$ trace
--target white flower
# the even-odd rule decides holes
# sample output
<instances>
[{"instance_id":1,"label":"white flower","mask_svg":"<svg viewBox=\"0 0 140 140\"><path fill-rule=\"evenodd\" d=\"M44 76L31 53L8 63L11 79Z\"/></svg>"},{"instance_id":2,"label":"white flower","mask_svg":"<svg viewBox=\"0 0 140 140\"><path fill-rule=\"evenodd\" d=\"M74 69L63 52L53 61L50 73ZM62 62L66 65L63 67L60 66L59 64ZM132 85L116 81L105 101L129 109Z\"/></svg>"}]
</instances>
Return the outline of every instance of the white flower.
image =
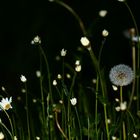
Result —
<instances>
[{"instance_id":1,"label":"white flower","mask_svg":"<svg viewBox=\"0 0 140 140\"><path fill-rule=\"evenodd\" d=\"M115 109L118 113L121 109L120 108L120 106L117 106L116 108L115 106Z\"/></svg>"},{"instance_id":2,"label":"white flower","mask_svg":"<svg viewBox=\"0 0 140 140\"><path fill-rule=\"evenodd\" d=\"M114 66L110 71L109 76L110 80L114 85L119 86L125 86L129 84L133 81L134 77L134 73L130 67L126 65L122 64L121 64Z\"/></svg>"},{"instance_id":3,"label":"white flower","mask_svg":"<svg viewBox=\"0 0 140 140\"><path fill-rule=\"evenodd\" d=\"M21 82L25 83L27 80L25 76L23 75L22 74L20 78Z\"/></svg>"},{"instance_id":4,"label":"white flower","mask_svg":"<svg viewBox=\"0 0 140 140\"><path fill-rule=\"evenodd\" d=\"M57 85L57 81L55 80L53 80L53 86L56 86Z\"/></svg>"},{"instance_id":5,"label":"white flower","mask_svg":"<svg viewBox=\"0 0 140 140\"><path fill-rule=\"evenodd\" d=\"M67 52L67 50L64 50L64 47L61 51L61 56L64 56L62 57L66 56Z\"/></svg>"},{"instance_id":6,"label":"white flower","mask_svg":"<svg viewBox=\"0 0 140 140\"><path fill-rule=\"evenodd\" d=\"M39 79L41 77L41 73L38 69L36 72L36 75Z\"/></svg>"},{"instance_id":7,"label":"white flower","mask_svg":"<svg viewBox=\"0 0 140 140\"><path fill-rule=\"evenodd\" d=\"M90 42L87 37L81 37L80 41L82 45L86 47L89 46Z\"/></svg>"},{"instance_id":8,"label":"white flower","mask_svg":"<svg viewBox=\"0 0 140 140\"><path fill-rule=\"evenodd\" d=\"M126 110L127 106L127 102L126 101L121 103L120 104L120 108L122 111Z\"/></svg>"},{"instance_id":9,"label":"white flower","mask_svg":"<svg viewBox=\"0 0 140 140\"><path fill-rule=\"evenodd\" d=\"M136 138L138 137L136 133L133 133L133 137Z\"/></svg>"},{"instance_id":10,"label":"white flower","mask_svg":"<svg viewBox=\"0 0 140 140\"><path fill-rule=\"evenodd\" d=\"M116 136L112 136L112 140L117 140L117 137Z\"/></svg>"},{"instance_id":11,"label":"white flower","mask_svg":"<svg viewBox=\"0 0 140 140\"><path fill-rule=\"evenodd\" d=\"M113 90L116 91L118 90L118 87L114 85L112 85Z\"/></svg>"},{"instance_id":12,"label":"white flower","mask_svg":"<svg viewBox=\"0 0 140 140\"><path fill-rule=\"evenodd\" d=\"M100 10L99 13L100 18L101 17L105 17L107 14L107 10Z\"/></svg>"},{"instance_id":13,"label":"white flower","mask_svg":"<svg viewBox=\"0 0 140 140\"><path fill-rule=\"evenodd\" d=\"M69 80L71 77L72 76L68 73L67 72L66 76Z\"/></svg>"},{"instance_id":14,"label":"white flower","mask_svg":"<svg viewBox=\"0 0 140 140\"><path fill-rule=\"evenodd\" d=\"M16 136L14 136L14 140L18 140Z\"/></svg>"},{"instance_id":15,"label":"white flower","mask_svg":"<svg viewBox=\"0 0 140 140\"><path fill-rule=\"evenodd\" d=\"M6 98L2 98L1 102L0 103L0 108L1 108L4 110L8 110L13 107L11 105L12 99L12 97L8 98L10 99L8 100L7 96ZM0 109L0 110L1 110L2 109Z\"/></svg>"},{"instance_id":16,"label":"white flower","mask_svg":"<svg viewBox=\"0 0 140 140\"><path fill-rule=\"evenodd\" d=\"M77 104L77 99L75 98L71 98L73 99L70 99L71 104L74 106Z\"/></svg>"},{"instance_id":17,"label":"white flower","mask_svg":"<svg viewBox=\"0 0 140 140\"><path fill-rule=\"evenodd\" d=\"M1 87L2 91L6 91L5 87L3 86Z\"/></svg>"},{"instance_id":18,"label":"white flower","mask_svg":"<svg viewBox=\"0 0 140 140\"><path fill-rule=\"evenodd\" d=\"M80 65L80 60L76 60L75 65Z\"/></svg>"},{"instance_id":19,"label":"white flower","mask_svg":"<svg viewBox=\"0 0 140 140\"><path fill-rule=\"evenodd\" d=\"M4 139L4 135L1 131L0 133L0 140L3 140Z\"/></svg>"},{"instance_id":20,"label":"white flower","mask_svg":"<svg viewBox=\"0 0 140 140\"><path fill-rule=\"evenodd\" d=\"M80 72L82 68L81 65L76 65L75 70L76 72Z\"/></svg>"},{"instance_id":21,"label":"white flower","mask_svg":"<svg viewBox=\"0 0 140 140\"><path fill-rule=\"evenodd\" d=\"M40 44L41 44L41 40L39 36L38 35L35 37L34 38L31 42L31 44L34 44L32 45L36 44L35 45Z\"/></svg>"},{"instance_id":22,"label":"white flower","mask_svg":"<svg viewBox=\"0 0 140 140\"><path fill-rule=\"evenodd\" d=\"M106 37L110 34L109 33L105 28L102 32L102 36L105 37Z\"/></svg>"},{"instance_id":23,"label":"white flower","mask_svg":"<svg viewBox=\"0 0 140 140\"><path fill-rule=\"evenodd\" d=\"M36 136L36 140L40 140L40 137Z\"/></svg>"},{"instance_id":24,"label":"white flower","mask_svg":"<svg viewBox=\"0 0 140 140\"><path fill-rule=\"evenodd\" d=\"M125 0L117 0L120 2L125 2Z\"/></svg>"},{"instance_id":25,"label":"white flower","mask_svg":"<svg viewBox=\"0 0 140 140\"><path fill-rule=\"evenodd\" d=\"M58 79L62 79L62 78L61 74L58 74L57 77Z\"/></svg>"}]
</instances>

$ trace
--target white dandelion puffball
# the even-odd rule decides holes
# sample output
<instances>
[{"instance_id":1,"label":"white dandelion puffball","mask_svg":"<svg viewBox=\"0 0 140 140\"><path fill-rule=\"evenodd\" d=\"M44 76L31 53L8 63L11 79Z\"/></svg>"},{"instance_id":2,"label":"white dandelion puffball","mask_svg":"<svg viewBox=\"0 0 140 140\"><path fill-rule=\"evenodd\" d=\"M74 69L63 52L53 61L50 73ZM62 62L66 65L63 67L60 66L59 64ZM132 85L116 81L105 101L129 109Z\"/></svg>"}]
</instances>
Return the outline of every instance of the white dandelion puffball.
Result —
<instances>
[{"instance_id":1,"label":"white dandelion puffball","mask_svg":"<svg viewBox=\"0 0 140 140\"><path fill-rule=\"evenodd\" d=\"M114 85L119 86L126 86L132 82L134 78L134 73L130 67L126 65L122 64L118 64L120 65L117 65L112 68L111 69L109 75L110 80Z\"/></svg>"}]
</instances>

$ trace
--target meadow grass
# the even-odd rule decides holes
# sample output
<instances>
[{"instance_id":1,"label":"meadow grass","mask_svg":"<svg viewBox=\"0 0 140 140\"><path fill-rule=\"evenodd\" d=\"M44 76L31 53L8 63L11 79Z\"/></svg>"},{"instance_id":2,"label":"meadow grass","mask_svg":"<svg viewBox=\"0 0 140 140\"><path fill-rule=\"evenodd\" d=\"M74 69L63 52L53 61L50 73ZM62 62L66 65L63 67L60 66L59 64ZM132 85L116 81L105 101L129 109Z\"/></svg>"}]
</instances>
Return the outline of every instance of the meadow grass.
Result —
<instances>
[{"instance_id":1,"label":"meadow grass","mask_svg":"<svg viewBox=\"0 0 140 140\"><path fill-rule=\"evenodd\" d=\"M90 59L90 63L92 64L91 68L94 74L89 76L88 78L82 74L82 70L84 69L83 58L77 56L71 64L66 57L70 55L66 48L61 50L58 59L60 66L57 74L50 68L51 62L48 61L48 52L44 51L41 38L37 35L30 43L38 49L40 65L36 73L35 81L28 81L28 76L20 74L19 80L21 83L21 89L23 98L18 98L22 104L19 108L19 105L15 103L15 99L13 99L3 86L2 89L0 108L1 117L0 122L0 140L6 139L9 140L72 140L127 140L140 139L140 111L139 102L140 98L139 79L139 67L140 64L139 59L140 51L139 40L135 42L134 38L139 36L138 28L133 14L129 6L126 1L119 1L126 6L126 9L131 16L134 26L130 31L130 39L132 50L132 65L122 64L115 65L108 71L101 65L103 48L109 35L108 30L103 30L102 34L103 38L98 56L96 55L83 22L76 12L68 5L62 1L57 0L53 0L49 2L53 2L61 6L70 12L74 17L78 23L83 35L79 41L81 45L80 53L87 53ZM32 88L38 89L35 97L34 98ZM37 82L36 87L29 88L32 84L32 82ZM90 78L90 82L85 80ZM106 15L102 13L101 17ZM9 97L5 97L6 94Z\"/></svg>"}]
</instances>

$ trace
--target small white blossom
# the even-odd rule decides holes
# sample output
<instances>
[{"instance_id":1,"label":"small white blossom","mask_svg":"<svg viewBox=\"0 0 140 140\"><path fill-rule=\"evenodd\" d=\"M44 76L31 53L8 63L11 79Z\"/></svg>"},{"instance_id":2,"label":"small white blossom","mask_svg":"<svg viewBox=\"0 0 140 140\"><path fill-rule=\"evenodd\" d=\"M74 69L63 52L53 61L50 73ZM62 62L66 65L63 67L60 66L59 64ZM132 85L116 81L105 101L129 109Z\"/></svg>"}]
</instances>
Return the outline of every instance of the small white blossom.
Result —
<instances>
[{"instance_id":1,"label":"small white blossom","mask_svg":"<svg viewBox=\"0 0 140 140\"><path fill-rule=\"evenodd\" d=\"M114 99L116 100L114 101L119 102L119 99L117 98Z\"/></svg>"},{"instance_id":2,"label":"small white blossom","mask_svg":"<svg viewBox=\"0 0 140 140\"><path fill-rule=\"evenodd\" d=\"M63 100L59 100L59 103L62 104L63 104Z\"/></svg>"},{"instance_id":3,"label":"small white blossom","mask_svg":"<svg viewBox=\"0 0 140 140\"><path fill-rule=\"evenodd\" d=\"M36 136L36 140L40 140L40 137Z\"/></svg>"},{"instance_id":4,"label":"small white blossom","mask_svg":"<svg viewBox=\"0 0 140 140\"><path fill-rule=\"evenodd\" d=\"M102 36L105 37L106 37L110 34L109 33L105 28L102 32Z\"/></svg>"},{"instance_id":5,"label":"small white blossom","mask_svg":"<svg viewBox=\"0 0 140 140\"><path fill-rule=\"evenodd\" d=\"M66 76L69 80L71 77L72 76L68 73L67 72Z\"/></svg>"},{"instance_id":6,"label":"small white blossom","mask_svg":"<svg viewBox=\"0 0 140 140\"><path fill-rule=\"evenodd\" d=\"M1 131L0 133L0 140L3 140L5 138L3 133Z\"/></svg>"},{"instance_id":7,"label":"small white blossom","mask_svg":"<svg viewBox=\"0 0 140 140\"><path fill-rule=\"evenodd\" d=\"M82 68L81 65L77 65L75 68L76 73L77 72L80 72Z\"/></svg>"},{"instance_id":8,"label":"small white blossom","mask_svg":"<svg viewBox=\"0 0 140 140\"><path fill-rule=\"evenodd\" d=\"M116 136L112 136L112 140L117 140L117 137Z\"/></svg>"},{"instance_id":9,"label":"small white blossom","mask_svg":"<svg viewBox=\"0 0 140 140\"><path fill-rule=\"evenodd\" d=\"M34 38L31 42L31 44L34 44L32 45L36 44L35 45L40 44L41 44L41 40L39 36L38 35L35 37Z\"/></svg>"},{"instance_id":10,"label":"small white blossom","mask_svg":"<svg viewBox=\"0 0 140 140\"><path fill-rule=\"evenodd\" d=\"M62 78L61 74L58 74L57 77L58 79L62 79Z\"/></svg>"},{"instance_id":11,"label":"small white blossom","mask_svg":"<svg viewBox=\"0 0 140 140\"><path fill-rule=\"evenodd\" d=\"M62 57L66 56L67 52L67 50L64 50L64 47L61 51L61 56L64 56Z\"/></svg>"},{"instance_id":12,"label":"small white blossom","mask_svg":"<svg viewBox=\"0 0 140 140\"><path fill-rule=\"evenodd\" d=\"M41 77L41 73L38 69L36 72L36 75L39 79Z\"/></svg>"},{"instance_id":13,"label":"small white blossom","mask_svg":"<svg viewBox=\"0 0 140 140\"><path fill-rule=\"evenodd\" d=\"M11 104L12 100L12 98L11 96L8 100L7 96L6 98L2 98L1 102L0 103L0 111L2 107L3 110L8 110L12 108Z\"/></svg>"},{"instance_id":14,"label":"small white blossom","mask_svg":"<svg viewBox=\"0 0 140 140\"><path fill-rule=\"evenodd\" d=\"M14 136L14 140L18 140L16 136Z\"/></svg>"},{"instance_id":15,"label":"small white blossom","mask_svg":"<svg viewBox=\"0 0 140 140\"><path fill-rule=\"evenodd\" d=\"M101 17L105 17L107 14L107 10L100 10L99 13L100 18Z\"/></svg>"},{"instance_id":16,"label":"small white blossom","mask_svg":"<svg viewBox=\"0 0 140 140\"><path fill-rule=\"evenodd\" d=\"M75 65L80 65L80 60L76 60Z\"/></svg>"},{"instance_id":17,"label":"small white blossom","mask_svg":"<svg viewBox=\"0 0 140 140\"><path fill-rule=\"evenodd\" d=\"M2 91L6 91L5 87L3 86L1 87Z\"/></svg>"},{"instance_id":18,"label":"small white blossom","mask_svg":"<svg viewBox=\"0 0 140 140\"><path fill-rule=\"evenodd\" d=\"M86 47L89 46L90 42L87 37L81 37L80 41L82 45Z\"/></svg>"},{"instance_id":19,"label":"small white blossom","mask_svg":"<svg viewBox=\"0 0 140 140\"><path fill-rule=\"evenodd\" d=\"M53 80L53 86L56 86L57 85L57 81L55 80Z\"/></svg>"},{"instance_id":20,"label":"small white blossom","mask_svg":"<svg viewBox=\"0 0 140 140\"><path fill-rule=\"evenodd\" d=\"M125 0L117 0L120 2L125 2Z\"/></svg>"},{"instance_id":21,"label":"small white blossom","mask_svg":"<svg viewBox=\"0 0 140 140\"><path fill-rule=\"evenodd\" d=\"M22 93L26 93L26 89L22 88L21 91Z\"/></svg>"},{"instance_id":22,"label":"small white blossom","mask_svg":"<svg viewBox=\"0 0 140 140\"><path fill-rule=\"evenodd\" d=\"M138 137L136 133L133 133L133 137L136 138Z\"/></svg>"},{"instance_id":23,"label":"small white blossom","mask_svg":"<svg viewBox=\"0 0 140 140\"><path fill-rule=\"evenodd\" d=\"M71 98L73 99L70 99L71 104L74 106L77 104L77 99L75 98Z\"/></svg>"},{"instance_id":24,"label":"small white blossom","mask_svg":"<svg viewBox=\"0 0 140 140\"><path fill-rule=\"evenodd\" d=\"M118 90L118 87L114 85L112 85L113 90L116 91Z\"/></svg>"},{"instance_id":25,"label":"small white blossom","mask_svg":"<svg viewBox=\"0 0 140 140\"><path fill-rule=\"evenodd\" d=\"M97 80L98 79L93 78L95 79L92 79L93 84L96 84Z\"/></svg>"},{"instance_id":26,"label":"small white blossom","mask_svg":"<svg viewBox=\"0 0 140 140\"><path fill-rule=\"evenodd\" d=\"M115 107L115 109L118 113L121 109L120 106L116 106L118 107Z\"/></svg>"},{"instance_id":27,"label":"small white blossom","mask_svg":"<svg viewBox=\"0 0 140 140\"><path fill-rule=\"evenodd\" d=\"M107 123L110 124L111 124L111 120L109 119L107 119Z\"/></svg>"},{"instance_id":28,"label":"small white blossom","mask_svg":"<svg viewBox=\"0 0 140 140\"><path fill-rule=\"evenodd\" d=\"M35 103L38 101L35 99L32 100L34 104Z\"/></svg>"},{"instance_id":29,"label":"small white blossom","mask_svg":"<svg viewBox=\"0 0 140 140\"><path fill-rule=\"evenodd\" d=\"M121 103L120 104L120 108L122 111L126 110L127 106L127 102L126 101Z\"/></svg>"},{"instance_id":30,"label":"small white blossom","mask_svg":"<svg viewBox=\"0 0 140 140\"><path fill-rule=\"evenodd\" d=\"M23 75L21 75L20 79L22 83L23 81L23 83L27 82L27 80L25 76Z\"/></svg>"}]
</instances>

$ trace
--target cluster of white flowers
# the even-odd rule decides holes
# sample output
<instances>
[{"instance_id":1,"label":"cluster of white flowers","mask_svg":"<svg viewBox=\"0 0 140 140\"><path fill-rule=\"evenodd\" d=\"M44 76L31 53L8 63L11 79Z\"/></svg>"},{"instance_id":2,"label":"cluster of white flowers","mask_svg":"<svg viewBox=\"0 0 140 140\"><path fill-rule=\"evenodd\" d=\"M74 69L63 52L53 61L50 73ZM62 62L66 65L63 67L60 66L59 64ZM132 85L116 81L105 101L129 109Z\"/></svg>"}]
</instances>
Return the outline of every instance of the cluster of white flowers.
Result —
<instances>
[{"instance_id":1,"label":"cluster of white flowers","mask_svg":"<svg viewBox=\"0 0 140 140\"><path fill-rule=\"evenodd\" d=\"M80 72L82 68L80 62L80 60L76 60L75 65L75 70L76 72Z\"/></svg>"},{"instance_id":2,"label":"cluster of white flowers","mask_svg":"<svg viewBox=\"0 0 140 140\"><path fill-rule=\"evenodd\" d=\"M125 111L127 108L127 102L125 101L123 102L122 103L121 101L120 106L115 107L115 109L117 112L121 111Z\"/></svg>"}]
</instances>

